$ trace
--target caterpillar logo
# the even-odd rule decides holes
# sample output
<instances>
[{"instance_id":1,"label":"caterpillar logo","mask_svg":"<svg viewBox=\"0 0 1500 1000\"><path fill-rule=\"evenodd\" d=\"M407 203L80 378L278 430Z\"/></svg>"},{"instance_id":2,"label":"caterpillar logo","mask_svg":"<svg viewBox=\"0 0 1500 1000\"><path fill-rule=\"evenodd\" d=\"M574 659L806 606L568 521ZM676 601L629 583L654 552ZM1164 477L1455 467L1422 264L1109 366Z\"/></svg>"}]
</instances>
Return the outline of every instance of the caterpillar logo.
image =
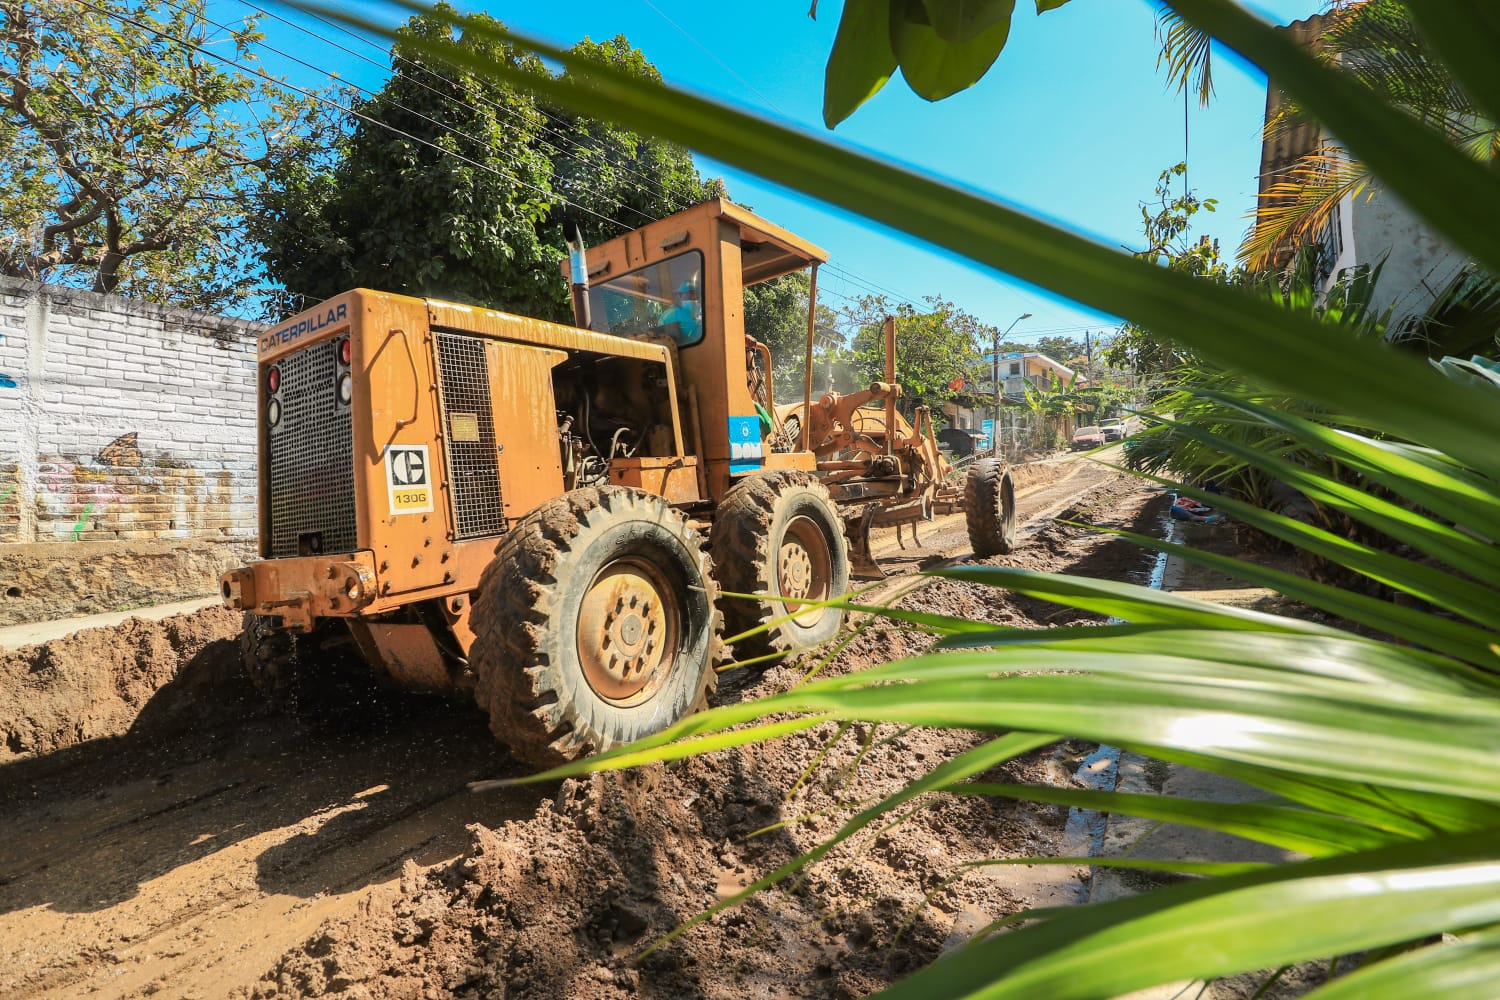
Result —
<instances>
[{"instance_id":1,"label":"caterpillar logo","mask_svg":"<svg viewBox=\"0 0 1500 1000\"><path fill-rule=\"evenodd\" d=\"M305 316L293 323L262 336L259 341L259 348L262 353L347 320L347 303L340 303L314 314Z\"/></svg>"},{"instance_id":2,"label":"caterpillar logo","mask_svg":"<svg viewBox=\"0 0 1500 1000\"><path fill-rule=\"evenodd\" d=\"M392 445L385 451L389 506L392 514L424 513L433 511L432 488L429 473L429 454L427 446Z\"/></svg>"}]
</instances>

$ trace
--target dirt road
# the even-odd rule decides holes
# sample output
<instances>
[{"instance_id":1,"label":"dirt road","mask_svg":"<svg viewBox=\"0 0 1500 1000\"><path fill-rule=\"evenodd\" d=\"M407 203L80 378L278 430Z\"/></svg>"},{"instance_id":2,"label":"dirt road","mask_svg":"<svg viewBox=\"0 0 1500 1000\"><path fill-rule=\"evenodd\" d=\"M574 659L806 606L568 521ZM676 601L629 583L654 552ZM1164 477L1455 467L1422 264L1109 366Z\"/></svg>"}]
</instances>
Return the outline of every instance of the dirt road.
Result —
<instances>
[{"instance_id":1,"label":"dirt road","mask_svg":"<svg viewBox=\"0 0 1500 1000\"><path fill-rule=\"evenodd\" d=\"M265 716L240 681L218 668L194 696L220 705L191 731L164 738L152 725L149 700L127 734L18 758L0 768L0 997L302 995L393 996L712 996L860 995L932 958L946 941L1031 901L1066 901L1079 873L1021 869L942 890L941 873L959 857L1043 851L1064 836L1061 814L1032 807L950 803L878 842L839 876L810 879L799 892L742 907L635 967L630 956L664 931L830 831L837 811L969 745L952 735L855 733L821 760L849 772L787 800L787 792L832 733L682 767L483 795L467 794L466 782L515 772L473 706L401 700L341 733ZM1139 522L1148 495L1091 462L1060 464L1055 481L1022 491L1023 548L996 562L1053 570L1095 561L1100 575L1129 574L1142 560L1109 541L1053 525L1050 518L1092 496L1100 520ZM965 585L942 583L907 600L932 609L1026 625L1055 619L1054 612ZM876 554L895 575L968 553L961 515L923 526L921 550L880 539ZM891 629L862 636L835 667L849 669L920 649L920 639ZM1067 750L1016 765L1036 780L1066 780ZM796 673L780 667L740 686L744 697L792 684ZM818 811L827 812L757 840L746 836L761 826ZM964 840L985 810L985 843ZM847 956L883 943L874 960Z\"/></svg>"}]
</instances>

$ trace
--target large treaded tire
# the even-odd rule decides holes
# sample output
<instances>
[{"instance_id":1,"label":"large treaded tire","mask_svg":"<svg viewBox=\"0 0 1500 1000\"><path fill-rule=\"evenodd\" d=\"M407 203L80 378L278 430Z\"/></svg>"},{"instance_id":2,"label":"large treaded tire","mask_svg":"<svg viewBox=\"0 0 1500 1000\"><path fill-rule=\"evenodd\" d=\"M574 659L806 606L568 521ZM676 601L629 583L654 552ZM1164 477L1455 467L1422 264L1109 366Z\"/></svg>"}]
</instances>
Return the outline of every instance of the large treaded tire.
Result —
<instances>
[{"instance_id":1,"label":"large treaded tire","mask_svg":"<svg viewBox=\"0 0 1500 1000\"><path fill-rule=\"evenodd\" d=\"M1016 545L1017 517L1013 481L1002 460L990 458L977 461L971 466L965 483L964 508L969 539L975 556L982 558L1010 553Z\"/></svg>"},{"instance_id":2,"label":"large treaded tire","mask_svg":"<svg viewBox=\"0 0 1500 1000\"><path fill-rule=\"evenodd\" d=\"M292 706L297 651L295 637L290 633L272 625L271 619L247 611L242 618L241 647L241 660L243 669L252 686L277 711L289 711Z\"/></svg>"},{"instance_id":3,"label":"large treaded tire","mask_svg":"<svg viewBox=\"0 0 1500 1000\"><path fill-rule=\"evenodd\" d=\"M738 483L726 493L717 513L711 537L721 585L727 592L821 599L839 598L848 592L850 569L847 543L838 514L826 488L806 471L778 470L759 473ZM761 667L791 652L827 641L837 634L843 622L843 609L823 608L781 622L734 643L738 659L763 659ZM754 602L739 598L727 598L723 604L726 627L732 636L755 629L795 611L794 606L772 600Z\"/></svg>"},{"instance_id":4,"label":"large treaded tire","mask_svg":"<svg viewBox=\"0 0 1500 1000\"><path fill-rule=\"evenodd\" d=\"M243 619L241 638L241 661L245 674L254 688L275 711L315 723L342 723L369 712L382 693L373 672L358 654L343 622L325 619L310 635L296 634L276 626L271 618L247 612Z\"/></svg>"},{"instance_id":5,"label":"large treaded tire","mask_svg":"<svg viewBox=\"0 0 1500 1000\"><path fill-rule=\"evenodd\" d=\"M509 530L482 577L472 617L476 633L469 659L476 676L475 700L488 712L492 731L521 760L543 769L648 736L705 707L717 681L715 668L722 657L722 619L716 608L717 588L701 535L662 498L633 489L605 487L578 489L541 505Z\"/></svg>"}]
</instances>

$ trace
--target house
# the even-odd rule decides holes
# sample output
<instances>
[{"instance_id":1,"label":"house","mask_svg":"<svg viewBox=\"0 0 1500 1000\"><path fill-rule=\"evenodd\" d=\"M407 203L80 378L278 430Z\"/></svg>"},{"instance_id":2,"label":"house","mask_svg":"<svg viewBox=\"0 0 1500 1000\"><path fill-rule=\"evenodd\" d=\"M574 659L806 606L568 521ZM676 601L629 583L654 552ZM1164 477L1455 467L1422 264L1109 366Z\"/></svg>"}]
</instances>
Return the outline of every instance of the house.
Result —
<instances>
[{"instance_id":1,"label":"house","mask_svg":"<svg viewBox=\"0 0 1500 1000\"><path fill-rule=\"evenodd\" d=\"M1054 384L1060 388L1080 388L1087 384L1087 379L1081 376L1076 370L1044 354L1033 352L1012 352L1002 354L998 359L997 376L1000 382L1004 398L1007 402L1024 403L1027 389L1051 391Z\"/></svg>"},{"instance_id":2,"label":"house","mask_svg":"<svg viewBox=\"0 0 1500 1000\"><path fill-rule=\"evenodd\" d=\"M1380 278L1372 290L1370 306L1374 316L1390 310L1389 330L1399 331L1405 321L1419 317L1456 284L1471 273L1470 258L1441 239L1399 200L1376 184L1357 194L1344 194L1313 242L1316 247L1315 282L1319 296L1326 296L1338 282L1381 264ZM1279 203L1267 193L1302 159L1321 150L1337 149L1337 141L1312 122L1291 129L1267 130L1263 143L1259 182L1260 200L1257 213L1263 217ZM1318 14L1280 28L1304 46L1316 48L1331 26L1332 14ZM1272 84L1267 87L1265 122L1272 123L1288 102L1287 97ZM1272 261L1277 268L1286 267L1294 251L1285 250Z\"/></svg>"}]
</instances>

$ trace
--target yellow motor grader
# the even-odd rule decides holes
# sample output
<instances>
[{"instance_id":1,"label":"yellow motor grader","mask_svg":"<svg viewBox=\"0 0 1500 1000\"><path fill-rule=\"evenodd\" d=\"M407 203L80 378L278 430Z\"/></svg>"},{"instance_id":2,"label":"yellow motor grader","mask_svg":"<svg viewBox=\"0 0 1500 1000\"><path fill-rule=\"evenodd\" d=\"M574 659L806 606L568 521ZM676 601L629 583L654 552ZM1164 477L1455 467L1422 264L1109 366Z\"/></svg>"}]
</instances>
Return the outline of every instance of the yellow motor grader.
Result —
<instances>
[{"instance_id":1,"label":"yellow motor grader","mask_svg":"<svg viewBox=\"0 0 1500 1000\"><path fill-rule=\"evenodd\" d=\"M823 250L726 201L716 199L584 251L572 261L576 326L568 326L470 306L356 288L293 317L259 339L260 560L222 576L223 601L246 614L244 657L252 681L273 700L303 700L333 668L330 648L356 649L358 667L399 688L433 692L472 691L498 737L528 764L549 766L656 732L708 702L724 652L723 637L765 627L735 642L738 657L765 662L836 635L842 612L813 604L847 592L853 548L859 569L878 572L869 556L869 528L929 517L946 472L924 411L912 425L894 414L894 377L852 396L806 397L792 417L770 397L770 352L743 331L743 288L810 267L814 300ZM1015 534L1009 474L993 461L970 472L966 498L971 539L980 555L1008 551ZM721 589L759 599L719 599Z\"/></svg>"}]
</instances>

